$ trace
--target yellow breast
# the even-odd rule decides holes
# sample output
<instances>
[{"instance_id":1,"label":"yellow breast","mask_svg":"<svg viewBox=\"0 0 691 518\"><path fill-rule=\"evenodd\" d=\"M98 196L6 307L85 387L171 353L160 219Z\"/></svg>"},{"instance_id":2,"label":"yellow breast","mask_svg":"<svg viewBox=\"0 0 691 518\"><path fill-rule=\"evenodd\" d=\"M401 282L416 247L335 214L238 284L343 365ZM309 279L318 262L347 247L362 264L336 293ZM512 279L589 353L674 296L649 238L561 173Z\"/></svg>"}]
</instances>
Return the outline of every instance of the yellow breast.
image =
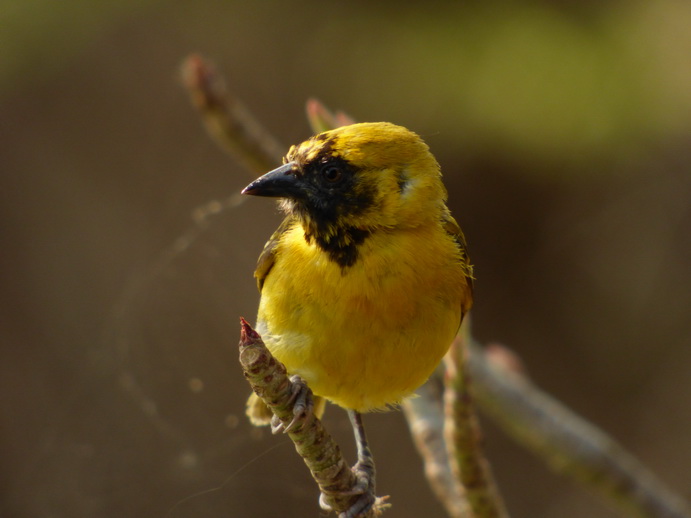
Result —
<instances>
[{"instance_id":1,"label":"yellow breast","mask_svg":"<svg viewBox=\"0 0 691 518\"><path fill-rule=\"evenodd\" d=\"M354 265L343 268L330 259L319 247L306 241L301 226L297 225L283 234L276 250L275 263L263 286L258 318L258 329L272 353L285 364L289 372L303 377L315 393L343 407L364 411L383 408L409 395L426 380L449 347L461 320L461 306L471 298L468 282L461 266L458 248L452 237L436 224L413 228L375 231L360 245L358 259Z\"/></svg>"}]
</instances>

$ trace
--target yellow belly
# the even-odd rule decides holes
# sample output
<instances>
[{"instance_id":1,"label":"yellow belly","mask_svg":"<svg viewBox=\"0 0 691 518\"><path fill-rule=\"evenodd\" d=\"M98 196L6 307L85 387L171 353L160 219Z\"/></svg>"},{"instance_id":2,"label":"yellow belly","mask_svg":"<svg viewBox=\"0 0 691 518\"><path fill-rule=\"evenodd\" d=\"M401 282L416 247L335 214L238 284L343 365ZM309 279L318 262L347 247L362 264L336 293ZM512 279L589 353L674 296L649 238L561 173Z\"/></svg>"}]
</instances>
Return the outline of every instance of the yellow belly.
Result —
<instances>
[{"instance_id":1,"label":"yellow belly","mask_svg":"<svg viewBox=\"0 0 691 518\"><path fill-rule=\"evenodd\" d=\"M299 226L284 234L277 250L276 261L263 286L257 326L272 354L287 366L289 373L303 376L315 393L343 407L364 411L384 408L409 395L427 379L449 347L460 323L462 300L470 296L467 281L459 264L458 251L452 239L438 227L378 232L367 238L361 246L358 260L353 266L343 269L331 260L315 245L307 243Z\"/></svg>"}]
</instances>

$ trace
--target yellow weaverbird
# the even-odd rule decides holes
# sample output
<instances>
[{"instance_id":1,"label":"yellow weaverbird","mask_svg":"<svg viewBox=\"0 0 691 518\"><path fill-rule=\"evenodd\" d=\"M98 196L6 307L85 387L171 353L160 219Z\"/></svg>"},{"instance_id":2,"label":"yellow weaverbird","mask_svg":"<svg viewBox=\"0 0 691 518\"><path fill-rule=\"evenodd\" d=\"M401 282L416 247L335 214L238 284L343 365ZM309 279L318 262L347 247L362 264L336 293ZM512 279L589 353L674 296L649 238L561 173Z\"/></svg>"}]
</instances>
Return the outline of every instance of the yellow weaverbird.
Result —
<instances>
[{"instance_id":1,"label":"yellow weaverbird","mask_svg":"<svg viewBox=\"0 0 691 518\"><path fill-rule=\"evenodd\" d=\"M358 123L322 133L290 149L282 166L260 177L244 189L245 194L280 198L280 208L287 216L263 249L255 274L261 294L257 327L271 353L311 388L315 395L347 409L354 427L358 448L358 462L355 467L363 497L358 513L372 504L374 491L374 465L365 439L360 412L386 409L412 394L430 375L448 349L472 301L472 269L467 256L464 235L445 204L447 194L441 180L440 166L418 134L391 123ZM250 398L248 413L258 422L259 399ZM315 403L315 413L320 414L324 407Z\"/></svg>"}]
</instances>

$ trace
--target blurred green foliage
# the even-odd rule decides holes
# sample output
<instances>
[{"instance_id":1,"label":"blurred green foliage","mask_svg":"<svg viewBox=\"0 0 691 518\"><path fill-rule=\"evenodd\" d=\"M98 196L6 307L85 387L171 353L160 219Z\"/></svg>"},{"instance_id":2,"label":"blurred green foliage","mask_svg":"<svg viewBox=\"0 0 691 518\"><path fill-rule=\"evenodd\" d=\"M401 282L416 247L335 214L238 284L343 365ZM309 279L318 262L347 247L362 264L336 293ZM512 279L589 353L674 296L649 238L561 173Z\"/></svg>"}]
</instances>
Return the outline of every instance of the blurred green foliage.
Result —
<instances>
[{"instance_id":1,"label":"blurred green foliage","mask_svg":"<svg viewBox=\"0 0 691 518\"><path fill-rule=\"evenodd\" d=\"M47 0L4 0L0 4L0 71L0 96L5 96L29 82L43 79L67 66L72 59L89 48L93 41L110 32L122 19L135 16L143 9L154 4L154 0L122 0L117 2L80 0L69 0L62 2Z\"/></svg>"},{"instance_id":2,"label":"blurred green foliage","mask_svg":"<svg viewBox=\"0 0 691 518\"><path fill-rule=\"evenodd\" d=\"M176 31L213 35L242 46L259 39L284 60L286 69L307 80L317 94L326 84L340 83L344 94L337 100L341 106L363 106L362 113L375 113L384 102L393 105L442 132L442 139L476 152L500 150L536 161L577 165L594 158L610 159L636 152L641 145L691 128L691 30L691 3L677 0L594 3L577 7L542 2L434 3L429 5L353 4L260 2L248 5L231 1L222 5L178 2L106 2L27 0L4 0L0 13L3 31L0 49L0 96L56 71L125 19L155 8L165 12L164 21ZM266 32L256 33L257 19Z\"/></svg>"}]
</instances>

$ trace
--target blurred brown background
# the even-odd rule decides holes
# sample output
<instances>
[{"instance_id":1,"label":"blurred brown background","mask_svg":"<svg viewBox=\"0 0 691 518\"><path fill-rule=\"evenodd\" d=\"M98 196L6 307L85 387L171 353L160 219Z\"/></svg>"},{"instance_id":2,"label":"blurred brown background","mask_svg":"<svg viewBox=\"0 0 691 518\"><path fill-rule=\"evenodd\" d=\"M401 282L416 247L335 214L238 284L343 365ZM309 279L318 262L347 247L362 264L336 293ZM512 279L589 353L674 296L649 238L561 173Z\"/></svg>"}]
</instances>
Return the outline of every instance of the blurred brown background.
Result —
<instances>
[{"instance_id":1,"label":"blurred brown background","mask_svg":"<svg viewBox=\"0 0 691 518\"><path fill-rule=\"evenodd\" d=\"M309 136L302 104L313 95L363 121L390 120L423 134L443 166L452 210L465 229L478 275L473 327L479 340L503 342L519 352L535 382L618 438L676 490L691 499L691 347L691 59L691 4L686 1L581 2L564 0L483 4L431 1L403 8L399 2L159 2L4 1L0 13L0 196L2 251L0 255L0 435L0 515L4 517L273 517L290 501L292 509L280 516L318 516L317 491L287 438L256 432L244 421L243 406L248 390L237 364L238 315L253 317L258 297L252 276L255 259L280 218L267 200L252 200L198 224L193 219L196 210L239 191L254 176L212 144L179 84L178 67L183 57L196 50L212 58L229 79L230 87L287 146ZM513 517L614 517L601 501L550 471L486 421L486 446ZM379 469L380 493L393 495L391 517L445 516L427 488L400 412L365 417ZM344 412L331 408L326 420L352 460L352 438Z\"/></svg>"}]
</instances>

